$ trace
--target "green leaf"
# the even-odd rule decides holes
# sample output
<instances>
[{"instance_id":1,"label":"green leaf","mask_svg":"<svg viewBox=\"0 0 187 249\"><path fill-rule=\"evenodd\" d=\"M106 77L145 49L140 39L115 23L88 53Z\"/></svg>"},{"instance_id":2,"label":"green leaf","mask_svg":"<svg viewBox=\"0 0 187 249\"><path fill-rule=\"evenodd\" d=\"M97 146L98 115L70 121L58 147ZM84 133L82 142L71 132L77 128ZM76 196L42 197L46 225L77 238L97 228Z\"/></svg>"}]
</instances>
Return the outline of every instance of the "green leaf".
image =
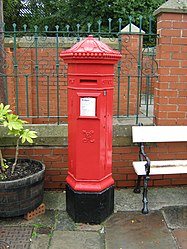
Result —
<instances>
[{"instance_id":1,"label":"green leaf","mask_svg":"<svg viewBox=\"0 0 187 249\"><path fill-rule=\"evenodd\" d=\"M20 131L18 130L11 129L13 130L9 130L8 135L20 136Z\"/></svg>"},{"instance_id":2,"label":"green leaf","mask_svg":"<svg viewBox=\"0 0 187 249\"><path fill-rule=\"evenodd\" d=\"M8 169L9 167L6 163L6 159L3 159L3 163L2 167L5 169Z\"/></svg>"},{"instance_id":3,"label":"green leaf","mask_svg":"<svg viewBox=\"0 0 187 249\"><path fill-rule=\"evenodd\" d=\"M7 121L4 122L4 126L8 128L10 130L19 130L23 129L23 125L24 121L22 121L22 120L18 118L18 116L13 114L9 114L7 117Z\"/></svg>"},{"instance_id":4,"label":"green leaf","mask_svg":"<svg viewBox=\"0 0 187 249\"><path fill-rule=\"evenodd\" d=\"M20 137L21 138L21 142L24 143L27 141L27 142L32 143L33 143L33 138L36 138L37 136L35 131L31 131L28 129L24 129L26 130L22 130L22 133Z\"/></svg>"},{"instance_id":5,"label":"green leaf","mask_svg":"<svg viewBox=\"0 0 187 249\"><path fill-rule=\"evenodd\" d=\"M2 121L6 119L6 118L9 113L10 112L12 111L9 109L10 107L10 105L3 106L5 105L2 103L0 105L0 120L2 120Z\"/></svg>"},{"instance_id":6,"label":"green leaf","mask_svg":"<svg viewBox=\"0 0 187 249\"><path fill-rule=\"evenodd\" d=\"M37 132L35 131L29 131L29 136L32 138L37 138Z\"/></svg>"},{"instance_id":7,"label":"green leaf","mask_svg":"<svg viewBox=\"0 0 187 249\"><path fill-rule=\"evenodd\" d=\"M13 111L9 109L10 107L10 105L6 105L4 108L4 109L6 112L10 112Z\"/></svg>"}]
</instances>

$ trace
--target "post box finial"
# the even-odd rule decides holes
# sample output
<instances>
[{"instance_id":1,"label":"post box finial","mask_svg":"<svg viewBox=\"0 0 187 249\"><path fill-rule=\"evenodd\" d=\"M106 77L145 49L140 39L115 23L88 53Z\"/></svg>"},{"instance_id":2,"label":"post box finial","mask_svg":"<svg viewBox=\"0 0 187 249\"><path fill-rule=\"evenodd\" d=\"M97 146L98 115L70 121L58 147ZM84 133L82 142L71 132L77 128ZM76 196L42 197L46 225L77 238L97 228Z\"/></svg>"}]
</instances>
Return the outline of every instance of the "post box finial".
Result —
<instances>
[{"instance_id":1,"label":"post box finial","mask_svg":"<svg viewBox=\"0 0 187 249\"><path fill-rule=\"evenodd\" d=\"M89 39L93 39L93 35L89 35L88 37Z\"/></svg>"}]
</instances>

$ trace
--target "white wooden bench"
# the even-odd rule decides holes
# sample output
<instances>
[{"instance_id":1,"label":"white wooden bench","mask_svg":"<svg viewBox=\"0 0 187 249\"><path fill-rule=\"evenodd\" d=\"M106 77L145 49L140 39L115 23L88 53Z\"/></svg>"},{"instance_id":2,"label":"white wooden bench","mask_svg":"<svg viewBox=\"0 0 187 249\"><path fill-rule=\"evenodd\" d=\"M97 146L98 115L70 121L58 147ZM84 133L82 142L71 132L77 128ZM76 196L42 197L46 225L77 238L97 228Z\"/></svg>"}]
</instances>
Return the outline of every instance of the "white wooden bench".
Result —
<instances>
[{"instance_id":1,"label":"white wooden bench","mask_svg":"<svg viewBox=\"0 0 187 249\"><path fill-rule=\"evenodd\" d=\"M151 175L174 174L180 174L187 173L187 160L175 160L175 158L172 160L155 161L151 161L144 151L144 143L173 142L187 142L187 126L145 126L141 125L132 127L132 137L134 143L139 143L140 145L139 157L139 161L134 161L133 166L135 171L138 176L138 179L134 191L136 193L140 193L140 186L142 175L144 179L143 196L143 206L142 213L145 214L149 213L148 206L147 189L148 185L148 181ZM187 157L187 151L186 153L186 159Z\"/></svg>"}]
</instances>

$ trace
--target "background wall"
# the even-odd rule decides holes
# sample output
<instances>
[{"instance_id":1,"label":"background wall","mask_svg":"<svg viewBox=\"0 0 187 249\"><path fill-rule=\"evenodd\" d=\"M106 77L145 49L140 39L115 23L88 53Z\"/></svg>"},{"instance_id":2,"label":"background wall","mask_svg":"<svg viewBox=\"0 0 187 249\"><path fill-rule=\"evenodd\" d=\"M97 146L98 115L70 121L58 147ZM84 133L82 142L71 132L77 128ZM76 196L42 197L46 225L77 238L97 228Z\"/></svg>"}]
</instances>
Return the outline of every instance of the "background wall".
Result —
<instances>
[{"instance_id":1,"label":"background wall","mask_svg":"<svg viewBox=\"0 0 187 249\"><path fill-rule=\"evenodd\" d=\"M23 158L31 158L42 161L46 165L45 186L46 189L64 189L66 184L65 179L67 175L68 165L67 125L58 125L60 126L52 125L48 125L46 130L46 125L32 125L28 127L37 131L39 137L35 141L33 146L28 145L20 148L19 156ZM113 127L113 151L112 164L113 176L116 188L134 187L137 176L134 172L132 165L132 161L138 160L139 145L132 144L131 131L131 125L115 124ZM186 159L187 143L183 142L184 143L172 143L148 144L144 149L151 160L176 159ZM151 176L149 183L150 186L175 186L187 184L187 174L179 175L165 175ZM5 135L4 128L0 126L0 142L3 146L3 153L4 157L14 157L15 153L15 147L11 146L15 144L15 138L11 139Z\"/></svg>"}]
</instances>

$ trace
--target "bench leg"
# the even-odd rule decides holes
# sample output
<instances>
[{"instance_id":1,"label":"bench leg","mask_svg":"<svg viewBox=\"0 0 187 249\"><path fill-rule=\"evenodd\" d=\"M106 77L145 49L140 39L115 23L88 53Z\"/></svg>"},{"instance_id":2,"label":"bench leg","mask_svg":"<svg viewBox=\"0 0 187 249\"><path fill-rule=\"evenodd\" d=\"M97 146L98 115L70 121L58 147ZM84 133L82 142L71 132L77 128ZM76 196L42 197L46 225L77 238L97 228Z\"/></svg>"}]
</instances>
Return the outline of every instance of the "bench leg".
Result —
<instances>
[{"instance_id":1,"label":"bench leg","mask_svg":"<svg viewBox=\"0 0 187 249\"><path fill-rule=\"evenodd\" d=\"M148 206L148 200L147 195L148 189L147 191L148 184L149 176L144 176L144 185L143 194L143 198L142 203L143 201L143 206L142 213L144 214L148 214L149 213Z\"/></svg>"},{"instance_id":2,"label":"bench leg","mask_svg":"<svg viewBox=\"0 0 187 249\"><path fill-rule=\"evenodd\" d=\"M141 183L141 180L142 176L140 175L138 175L138 178L134 189L134 193L140 193L141 191L141 185L140 187Z\"/></svg>"}]
</instances>

